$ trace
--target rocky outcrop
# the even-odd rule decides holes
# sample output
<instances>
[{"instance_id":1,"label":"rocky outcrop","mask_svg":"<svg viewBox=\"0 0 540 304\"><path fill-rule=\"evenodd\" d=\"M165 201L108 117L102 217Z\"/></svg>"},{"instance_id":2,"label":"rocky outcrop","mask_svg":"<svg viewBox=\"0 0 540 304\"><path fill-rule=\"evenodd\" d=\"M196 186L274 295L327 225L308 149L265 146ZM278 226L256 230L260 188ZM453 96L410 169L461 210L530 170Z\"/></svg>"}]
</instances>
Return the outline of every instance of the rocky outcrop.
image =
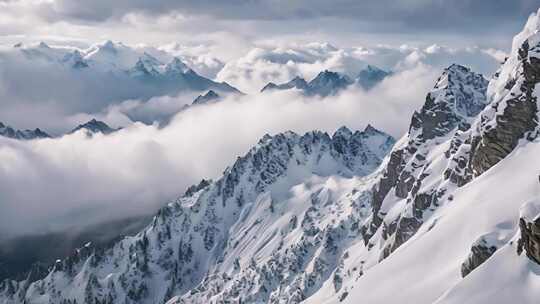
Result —
<instances>
[{"instance_id":1,"label":"rocky outcrop","mask_svg":"<svg viewBox=\"0 0 540 304\"><path fill-rule=\"evenodd\" d=\"M413 115L408 133L398 143L392 152L386 165L382 170L379 181L372 190L372 218L362 228L365 245L373 237L379 228L383 225L384 249L382 253L382 258L386 257L415 234L418 229L424 222L423 216L425 211L437 205L438 200L445 194L446 189L428 188L422 185L424 178L433 174L429 157L432 147L442 144L451 139L452 143L445 157L450 160L459 149L465 140L461 138L463 133L469 130L473 120L486 105L486 93L488 82L482 75L475 73L466 67L454 64L446 69L438 79L433 89L427 94L425 103L422 108ZM388 218L385 214L389 211L382 207L389 196L395 200L406 200L405 209L397 218ZM447 180L450 176L458 185L462 185L456 173L449 172L440 177Z\"/></svg>"},{"instance_id":2,"label":"rocky outcrop","mask_svg":"<svg viewBox=\"0 0 540 304\"><path fill-rule=\"evenodd\" d=\"M518 254L520 254L524 251L527 257L532 260L538 264L540 264L540 216L533 221L528 221L524 218L520 218L519 224L520 230L520 238L518 242Z\"/></svg>"},{"instance_id":3,"label":"rocky outcrop","mask_svg":"<svg viewBox=\"0 0 540 304\"><path fill-rule=\"evenodd\" d=\"M473 137L472 142L474 152L470 165L475 175L479 175L486 171L510 153L517 145L520 139L532 140L538 136L538 94L534 89L540 81L540 33L534 33L521 41L519 35L514 42L514 48L510 57L507 61L514 66L504 65L493 80L490 88L493 99L491 106L491 111L482 116L478 133ZM539 24L529 24L525 26L534 29Z\"/></svg>"},{"instance_id":4,"label":"rocky outcrop","mask_svg":"<svg viewBox=\"0 0 540 304\"><path fill-rule=\"evenodd\" d=\"M461 272L462 278L466 276L483 263L487 260L495 253L498 248L496 244L490 240L489 235L480 237L477 241L475 241L471 247L469 255L466 260L462 263L461 268Z\"/></svg>"}]
</instances>

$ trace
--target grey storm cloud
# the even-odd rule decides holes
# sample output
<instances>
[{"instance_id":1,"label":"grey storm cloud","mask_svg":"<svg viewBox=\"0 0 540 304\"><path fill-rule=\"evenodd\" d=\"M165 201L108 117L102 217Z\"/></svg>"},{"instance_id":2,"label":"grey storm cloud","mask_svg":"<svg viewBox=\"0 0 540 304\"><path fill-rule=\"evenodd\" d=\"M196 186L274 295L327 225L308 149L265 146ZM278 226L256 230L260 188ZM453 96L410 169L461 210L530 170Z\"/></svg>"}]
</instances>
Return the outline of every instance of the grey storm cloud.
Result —
<instances>
[{"instance_id":1,"label":"grey storm cloud","mask_svg":"<svg viewBox=\"0 0 540 304\"><path fill-rule=\"evenodd\" d=\"M327 18L347 18L361 21L368 25L371 23L374 28L384 23L386 28L390 24L395 25L391 28L419 28L443 30L463 29L472 30L482 25L501 26L521 21L538 7L539 3L535 0L457 0L453 1L433 0L390 0L368 1L344 0L327 1L321 0L238 0L224 1L208 0L190 1L158 0L154 1L136 0L121 0L112 2L105 0L86 1L74 0L57 0L44 12L51 18L72 18L90 21L100 21L123 16L131 12L137 12L151 14L166 14L173 10L189 15L194 14L206 15L221 19L273 20Z\"/></svg>"}]
</instances>

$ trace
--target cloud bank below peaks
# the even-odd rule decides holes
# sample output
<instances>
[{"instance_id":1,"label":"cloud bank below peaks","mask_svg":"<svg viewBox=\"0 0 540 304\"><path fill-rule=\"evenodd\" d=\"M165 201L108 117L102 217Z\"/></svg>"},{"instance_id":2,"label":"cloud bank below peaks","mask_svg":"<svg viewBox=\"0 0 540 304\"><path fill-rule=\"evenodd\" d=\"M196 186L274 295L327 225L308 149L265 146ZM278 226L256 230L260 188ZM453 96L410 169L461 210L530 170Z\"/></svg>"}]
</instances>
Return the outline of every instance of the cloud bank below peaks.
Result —
<instances>
[{"instance_id":1,"label":"cloud bank below peaks","mask_svg":"<svg viewBox=\"0 0 540 304\"><path fill-rule=\"evenodd\" d=\"M441 70L453 63L458 63L467 65L487 76L495 72L505 56L503 51L492 49L483 49L478 47L454 48L434 44L423 48L405 45L395 47L382 45L371 47L360 47L340 48L328 43L321 43L315 42L304 45L288 44L277 46L273 43L263 44L252 49L244 55L235 60L229 61L217 75L218 81L225 81L245 92L253 93L257 92L269 82L282 83L286 82L297 76L305 78L309 80L315 77L319 72L327 69L345 74L353 78L364 68L369 64L374 65L387 70L400 71L414 68L419 65L428 65Z\"/></svg>"},{"instance_id":2,"label":"cloud bank below peaks","mask_svg":"<svg viewBox=\"0 0 540 304\"><path fill-rule=\"evenodd\" d=\"M228 97L216 103L191 107L178 113L167 126L160 128L156 125L132 124L121 130L105 136L99 134L89 137L80 132L58 138L23 142L0 138L0 208L5 211L0 214L0 232L6 237L49 231L59 231L92 225L105 220L115 220L153 213L158 207L180 195L187 187L203 178L217 178L226 166L231 165L237 156L245 154L265 133L273 134L289 130L301 133L316 129L332 133L343 124L353 129L362 129L369 123L397 137L406 131L413 111L420 107L438 72L423 65L388 78L368 93L352 87L335 96L324 98L307 98L294 91L271 92L262 94Z\"/></svg>"}]
</instances>

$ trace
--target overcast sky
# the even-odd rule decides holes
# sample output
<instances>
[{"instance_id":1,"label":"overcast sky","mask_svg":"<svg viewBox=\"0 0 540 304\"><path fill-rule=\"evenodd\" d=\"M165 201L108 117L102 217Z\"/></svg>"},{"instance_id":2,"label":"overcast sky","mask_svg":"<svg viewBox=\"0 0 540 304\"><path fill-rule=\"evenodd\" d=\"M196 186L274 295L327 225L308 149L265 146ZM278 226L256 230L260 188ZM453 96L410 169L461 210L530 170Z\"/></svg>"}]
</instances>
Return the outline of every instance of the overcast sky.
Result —
<instances>
[{"instance_id":1,"label":"overcast sky","mask_svg":"<svg viewBox=\"0 0 540 304\"><path fill-rule=\"evenodd\" d=\"M66 40L76 43L86 43L112 39L134 44L139 43L158 45L172 42L212 44L216 46L222 58L227 59L241 53L254 42L283 40L308 41L325 41L345 47L358 45L393 44L429 45L434 43L458 47L474 45L485 48L508 49L510 39L522 26L527 16L538 8L539 0L381 0L373 1L351 0L229 0L152 0L94 0L90 1L70 0L0 0L0 43L11 43L30 40Z\"/></svg>"}]
</instances>

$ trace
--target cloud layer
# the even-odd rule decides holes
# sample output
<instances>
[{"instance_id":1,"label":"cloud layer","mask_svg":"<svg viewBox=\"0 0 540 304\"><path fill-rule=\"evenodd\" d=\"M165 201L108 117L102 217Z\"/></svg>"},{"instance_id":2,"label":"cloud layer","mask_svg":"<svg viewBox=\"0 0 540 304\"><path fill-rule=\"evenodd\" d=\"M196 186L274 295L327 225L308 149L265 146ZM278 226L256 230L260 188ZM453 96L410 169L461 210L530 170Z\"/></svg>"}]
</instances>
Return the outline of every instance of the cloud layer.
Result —
<instances>
[{"instance_id":1,"label":"cloud layer","mask_svg":"<svg viewBox=\"0 0 540 304\"><path fill-rule=\"evenodd\" d=\"M225 81L234 85L245 92L257 92L269 82L284 83L299 75L309 80L313 78L321 71L326 69L343 73L353 78L368 64L372 64L388 70L399 71L410 69L422 64L428 65L441 70L453 63L468 65L475 70L489 76L493 73L505 56L504 52L492 49L484 49L477 47L453 48L434 44L424 48L405 45L396 47L381 45L373 47L360 47L340 48L327 43L309 43L304 45L290 44L278 45L262 45L252 49L243 56L227 63L217 75L218 81Z\"/></svg>"},{"instance_id":2,"label":"cloud layer","mask_svg":"<svg viewBox=\"0 0 540 304\"><path fill-rule=\"evenodd\" d=\"M425 65L392 76L368 93L355 89L348 90L339 95L323 99L307 99L296 92L290 91L229 98L215 104L193 107L176 115L169 125L163 128L136 123L116 133L106 136L97 135L91 138L78 133L59 138L24 142L0 139L0 209L5 210L0 215L0 229L4 237L79 228L106 220L115 220L154 212L158 207L180 195L186 187L202 178L215 177L238 156L243 154L265 134L290 130L301 132L317 129L332 132L344 124L357 130L369 123L396 136L401 135L408 126L410 114L423 103L425 93L439 73Z\"/></svg>"}]
</instances>

